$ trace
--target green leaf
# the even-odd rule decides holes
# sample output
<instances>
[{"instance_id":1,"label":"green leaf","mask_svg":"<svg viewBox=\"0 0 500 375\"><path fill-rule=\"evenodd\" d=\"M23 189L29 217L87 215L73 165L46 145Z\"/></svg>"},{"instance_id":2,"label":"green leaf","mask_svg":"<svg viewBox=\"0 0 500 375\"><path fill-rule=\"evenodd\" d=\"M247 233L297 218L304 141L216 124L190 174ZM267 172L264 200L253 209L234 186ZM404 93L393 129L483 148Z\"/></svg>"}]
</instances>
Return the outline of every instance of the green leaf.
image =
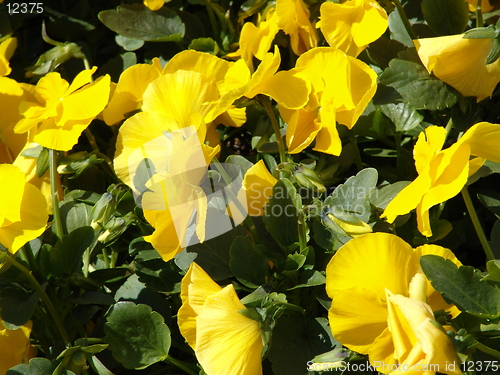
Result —
<instances>
[{"instance_id":1,"label":"green leaf","mask_svg":"<svg viewBox=\"0 0 500 375\"><path fill-rule=\"evenodd\" d=\"M217 55L219 51L219 47L217 43L211 38L200 38L192 40L188 47L188 49L192 49L198 51L208 53L213 55Z\"/></svg>"},{"instance_id":2,"label":"green leaf","mask_svg":"<svg viewBox=\"0 0 500 375\"><path fill-rule=\"evenodd\" d=\"M7 371L5 375L31 375L52 374L55 369L57 365L52 363L50 360L43 358L32 358L28 364L21 364L14 367Z\"/></svg>"},{"instance_id":3,"label":"green leaf","mask_svg":"<svg viewBox=\"0 0 500 375\"><path fill-rule=\"evenodd\" d=\"M144 40L139 40L131 38L128 38L122 35L116 35L115 38L116 43L124 49L124 50L129 51L134 51L140 48L145 44Z\"/></svg>"},{"instance_id":4,"label":"green leaf","mask_svg":"<svg viewBox=\"0 0 500 375\"><path fill-rule=\"evenodd\" d=\"M231 155L227 157L225 162L228 163L238 166L241 171L243 177L246 173L253 165L249 160L244 157L240 155Z\"/></svg>"},{"instance_id":5,"label":"green leaf","mask_svg":"<svg viewBox=\"0 0 500 375\"><path fill-rule=\"evenodd\" d=\"M24 325L31 317L35 310L35 306L39 299L38 293L30 293L19 287L15 287L3 286L0 290L0 315L7 329L15 330Z\"/></svg>"},{"instance_id":6,"label":"green leaf","mask_svg":"<svg viewBox=\"0 0 500 375\"><path fill-rule=\"evenodd\" d=\"M298 240L298 210L302 207L301 199L292 183L286 179L280 179L275 185L273 189L273 194L265 208L265 213L263 219L267 229L279 244L284 247L288 247L294 245Z\"/></svg>"},{"instance_id":7,"label":"green leaf","mask_svg":"<svg viewBox=\"0 0 500 375\"><path fill-rule=\"evenodd\" d=\"M493 25L489 25L488 27L480 27L471 29L466 31L464 34L463 38L466 39L482 39L495 38L498 34L498 33Z\"/></svg>"},{"instance_id":8,"label":"green leaf","mask_svg":"<svg viewBox=\"0 0 500 375\"><path fill-rule=\"evenodd\" d=\"M379 83L393 88L399 92L405 102L410 104L417 109L426 109L433 110L449 108L457 102L459 95L456 90L446 84L437 78L429 74L426 69L420 62L405 60L400 58L396 58L391 61L388 68L379 76Z\"/></svg>"},{"instance_id":9,"label":"green leaf","mask_svg":"<svg viewBox=\"0 0 500 375\"><path fill-rule=\"evenodd\" d=\"M421 4L423 16L430 28L437 34L441 36L460 34L464 31L468 24L469 18L469 8L468 3L463 0L423 0Z\"/></svg>"},{"instance_id":10,"label":"green leaf","mask_svg":"<svg viewBox=\"0 0 500 375\"><path fill-rule=\"evenodd\" d=\"M61 276L69 276L78 271L81 267L83 252L94 242L94 230L89 226L76 229L69 234L64 236L55 246L50 253L50 261L53 274Z\"/></svg>"},{"instance_id":11,"label":"green leaf","mask_svg":"<svg viewBox=\"0 0 500 375\"><path fill-rule=\"evenodd\" d=\"M491 189L481 189L479 194L477 195L482 204L486 207L498 217L500 216L500 194L497 190Z\"/></svg>"},{"instance_id":12,"label":"green leaf","mask_svg":"<svg viewBox=\"0 0 500 375\"><path fill-rule=\"evenodd\" d=\"M500 260L496 259L497 260L492 260L488 261L486 265L487 269L488 275L483 278L482 280L486 280L492 282L500 283Z\"/></svg>"},{"instance_id":13,"label":"green leaf","mask_svg":"<svg viewBox=\"0 0 500 375\"><path fill-rule=\"evenodd\" d=\"M394 198L402 190L412 182L410 181L398 181L398 182L380 187L372 190L368 197L369 202L374 206L380 209L385 209L387 206Z\"/></svg>"},{"instance_id":14,"label":"green leaf","mask_svg":"<svg viewBox=\"0 0 500 375\"><path fill-rule=\"evenodd\" d=\"M401 18L398 11L394 11L389 14L389 26L391 39L399 42L408 47L413 47L413 43L410 36L409 36L407 31Z\"/></svg>"},{"instance_id":15,"label":"green leaf","mask_svg":"<svg viewBox=\"0 0 500 375\"><path fill-rule=\"evenodd\" d=\"M331 349L334 342L328 326L328 322L326 318L319 318L309 321L302 315L293 313L283 315L279 318L276 325L273 330L272 342L269 352L269 359L272 363L273 374L280 375L304 375L306 372L306 363L319 354Z\"/></svg>"},{"instance_id":16,"label":"green leaf","mask_svg":"<svg viewBox=\"0 0 500 375\"><path fill-rule=\"evenodd\" d=\"M269 265L266 257L262 252L258 251L248 237L236 237L231 246L230 253L231 259L229 263L229 266L233 274L241 283L250 288L255 288L266 283L269 269Z\"/></svg>"},{"instance_id":17,"label":"green leaf","mask_svg":"<svg viewBox=\"0 0 500 375\"><path fill-rule=\"evenodd\" d=\"M381 105L380 107L383 113L392 120L393 124L394 122L396 132L400 132L404 133L418 126L422 121L424 117L419 113L418 113L414 107L407 103L401 103L395 104L391 103L389 104Z\"/></svg>"},{"instance_id":18,"label":"green leaf","mask_svg":"<svg viewBox=\"0 0 500 375\"><path fill-rule=\"evenodd\" d=\"M328 208L329 212L338 218L343 219L347 219L347 215L352 216L362 221L367 222L371 214L371 208L368 200L368 196L377 184L378 174L377 170L373 168L366 168L358 172L356 176L352 176L343 184L338 185L331 195L325 199L325 204ZM357 223L356 219L353 223Z\"/></svg>"},{"instance_id":19,"label":"green leaf","mask_svg":"<svg viewBox=\"0 0 500 375\"><path fill-rule=\"evenodd\" d=\"M459 268L449 260L435 255L424 255L420 261L422 269L434 288L443 295L448 302L453 303L462 311L485 318L492 319L496 318L500 316L500 290L484 281L480 281L482 276L480 271L470 266L462 266Z\"/></svg>"},{"instance_id":20,"label":"green leaf","mask_svg":"<svg viewBox=\"0 0 500 375\"><path fill-rule=\"evenodd\" d=\"M85 226L89 226L91 223L91 213L92 207L87 204L74 201L65 202L63 201L60 207L60 211L63 222L63 228L65 232L70 233L76 229Z\"/></svg>"},{"instance_id":21,"label":"green leaf","mask_svg":"<svg viewBox=\"0 0 500 375\"><path fill-rule=\"evenodd\" d=\"M48 149L44 147L41 151L37 159L36 170L37 177L42 177L48 169L49 167L49 154Z\"/></svg>"},{"instance_id":22,"label":"green leaf","mask_svg":"<svg viewBox=\"0 0 500 375\"><path fill-rule=\"evenodd\" d=\"M170 330L159 313L152 311L151 307L141 304L137 305L132 302L119 302L111 307L106 316L107 321L104 326L105 337L104 340L109 344L109 348L112 352L114 358L126 368L131 369L142 369L167 358L171 343L170 334Z\"/></svg>"},{"instance_id":23,"label":"green leaf","mask_svg":"<svg viewBox=\"0 0 500 375\"><path fill-rule=\"evenodd\" d=\"M180 18L176 13L164 7L158 11L155 12L140 4L134 4L133 6L121 5L115 10L106 10L99 13L98 18L109 28L119 34L128 38L148 41L167 42L165 41L181 42L185 33L185 27Z\"/></svg>"}]
</instances>

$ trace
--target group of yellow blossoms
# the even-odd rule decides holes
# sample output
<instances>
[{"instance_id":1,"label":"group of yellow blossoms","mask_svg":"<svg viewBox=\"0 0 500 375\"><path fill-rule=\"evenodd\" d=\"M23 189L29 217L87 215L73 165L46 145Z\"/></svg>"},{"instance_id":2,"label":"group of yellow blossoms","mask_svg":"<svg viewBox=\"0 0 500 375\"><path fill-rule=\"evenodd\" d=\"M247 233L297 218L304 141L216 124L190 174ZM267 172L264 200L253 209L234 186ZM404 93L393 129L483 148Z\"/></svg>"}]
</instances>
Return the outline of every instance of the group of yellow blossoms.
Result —
<instances>
[{"instance_id":1,"label":"group of yellow blossoms","mask_svg":"<svg viewBox=\"0 0 500 375\"><path fill-rule=\"evenodd\" d=\"M376 92L376 73L356 56L387 30L387 14L377 3L366 0L350 0L341 4L326 2L320 7L320 22L311 23L309 10L303 0L277 0L276 4L261 15L257 25L248 22L243 25L238 50L228 56L232 61L192 50L183 51L175 56L162 68L157 58L150 64L137 64L124 71L116 84L106 75L93 80L96 68L82 71L70 84L55 72L48 73L34 85L19 83L7 77L11 71L9 64L17 43L14 37L0 43L0 166L0 180L9 182L0 186L0 242L11 254L44 232L52 208L47 189L47 176L37 177L34 172L36 159L23 156L22 150L40 145L53 150L69 151L94 118L98 117L111 126L121 123L114 162L116 173L140 198L145 218L156 230L146 238L167 262L186 247L185 233L192 216L196 216L196 235L201 243L206 237L207 198L199 185L207 166L220 151L220 139L215 127L220 124L237 127L246 123L246 110L233 104L242 98L265 102L270 97L277 102L280 115L287 124L286 143L289 153L299 153L314 144L313 150L339 156L342 145L336 125L354 126ZM444 309L456 316L459 310L447 304L432 287L420 270L419 259L426 254L439 255L460 264L449 250L431 244L413 249L398 237L384 233L370 233L355 238L339 249L326 269L327 291L332 300L329 316L332 333L346 347L368 356L372 364L385 364L378 370L384 373L400 374L392 365L407 365L417 373L427 364L439 365L442 373L459 374L458 370L446 370L445 363L459 362L451 341L434 319L433 311ZM262 373L261 356L263 348L259 323L239 313L245 308L231 285L221 288L194 262L181 283L182 306L178 315L180 330L208 375L257 375ZM442 127L430 126L419 137L413 151L418 177L388 205L383 215L390 222L416 208L419 231L426 236L431 236L428 210L458 194L470 176L488 159L500 163L500 125L481 123L473 126L452 147L442 150L447 133ZM484 65L494 39L464 39L462 35L414 40L423 65L431 72L466 96L474 96L481 100L490 95L500 79L500 62ZM250 215L261 215L276 181L261 160L246 172L238 197L246 196ZM0 330L0 353L15 351L8 366L21 362L26 354L31 323L16 331ZM293 69L279 71L281 57L278 47L269 52L279 30L290 36L291 49L299 56ZM317 26L330 46L318 47ZM153 10L164 2L145 1ZM172 208L183 203L183 212ZM8 369L0 366L0 375Z\"/></svg>"}]
</instances>

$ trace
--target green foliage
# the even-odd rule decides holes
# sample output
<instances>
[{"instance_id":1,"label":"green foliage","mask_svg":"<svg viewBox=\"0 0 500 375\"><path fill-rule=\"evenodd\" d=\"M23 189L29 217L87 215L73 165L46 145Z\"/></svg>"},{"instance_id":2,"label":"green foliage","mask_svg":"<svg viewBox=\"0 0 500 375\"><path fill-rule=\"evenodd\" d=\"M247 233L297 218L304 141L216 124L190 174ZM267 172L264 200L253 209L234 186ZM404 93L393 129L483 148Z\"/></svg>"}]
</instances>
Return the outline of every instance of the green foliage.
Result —
<instances>
[{"instance_id":1,"label":"green foliage","mask_svg":"<svg viewBox=\"0 0 500 375\"><path fill-rule=\"evenodd\" d=\"M167 358L171 343L170 336L170 331L162 316L156 312L152 311L149 306L141 304L137 305L132 302L119 302L110 309L105 317L107 321L104 327L105 334L105 339L116 360L123 364L125 368L134 369L140 369Z\"/></svg>"}]
</instances>

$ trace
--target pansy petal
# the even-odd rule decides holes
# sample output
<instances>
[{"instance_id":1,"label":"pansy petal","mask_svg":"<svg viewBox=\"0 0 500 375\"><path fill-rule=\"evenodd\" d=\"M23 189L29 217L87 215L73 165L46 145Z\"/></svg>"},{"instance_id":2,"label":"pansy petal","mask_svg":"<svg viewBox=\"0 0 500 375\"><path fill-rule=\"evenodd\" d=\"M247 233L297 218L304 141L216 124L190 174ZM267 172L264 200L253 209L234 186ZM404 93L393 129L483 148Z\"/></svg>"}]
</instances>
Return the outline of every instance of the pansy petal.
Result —
<instances>
[{"instance_id":1,"label":"pansy petal","mask_svg":"<svg viewBox=\"0 0 500 375\"><path fill-rule=\"evenodd\" d=\"M208 274L199 266L193 262L190 266L188 271L181 281L181 291L180 295L183 303L178 312L178 323L180 331L190 346L194 349L196 348L196 318L201 312L206 299L210 296L222 290L220 286L212 280Z\"/></svg>"},{"instance_id":2,"label":"pansy petal","mask_svg":"<svg viewBox=\"0 0 500 375\"><path fill-rule=\"evenodd\" d=\"M307 108L303 108L296 110L292 110L279 106L279 110L281 115L287 124L286 140L288 149L288 152L292 154L301 152L312 143L312 142L320 130L322 126L317 122L318 112Z\"/></svg>"},{"instance_id":3,"label":"pansy petal","mask_svg":"<svg viewBox=\"0 0 500 375\"><path fill-rule=\"evenodd\" d=\"M399 237L385 233L370 233L352 239L339 249L327 266L326 272L327 284L326 289L329 296L334 299L338 291L352 288L356 286L373 292L383 301L386 297L386 289L396 294L407 294L408 284L420 265L411 259L414 249Z\"/></svg>"},{"instance_id":4,"label":"pansy petal","mask_svg":"<svg viewBox=\"0 0 500 375\"><path fill-rule=\"evenodd\" d=\"M316 151L318 151L333 155L340 155L342 148L342 144L337 131L336 126L322 126L316 137L316 143L313 149Z\"/></svg>"},{"instance_id":5,"label":"pansy petal","mask_svg":"<svg viewBox=\"0 0 500 375\"><path fill-rule=\"evenodd\" d=\"M77 76L76 76L67 90L66 95L70 95L84 86L91 82L93 73L98 69L95 66L91 69L81 71Z\"/></svg>"},{"instance_id":6,"label":"pansy petal","mask_svg":"<svg viewBox=\"0 0 500 375\"><path fill-rule=\"evenodd\" d=\"M2 359L0 362L0 374L6 374L10 368L23 363L23 360L30 345L30 339L29 339L33 325L31 320L25 323L23 326L16 330L11 330L6 328L0 319L0 351L2 354Z\"/></svg>"},{"instance_id":7,"label":"pansy petal","mask_svg":"<svg viewBox=\"0 0 500 375\"><path fill-rule=\"evenodd\" d=\"M196 351L197 358L207 374L246 375L262 375L262 361L261 357L263 348L259 323L237 312L246 308L238 299L232 283L220 291L210 296L206 300L201 313L197 318Z\"/></svg>"},{"instance_id":8,"label":"pansy petal","mask_svg":"<svg viewBox=\"0 0 500 375\"><path fill-rule=\"evenodd\" d=\"M500 150L498 146L500 143L500 125L484 122L476 124L466 131L464 135L456 143L469 145L471 154L490 160L496 163L500 163Z\"/></svg>"},{"instance_id":9,"label":"pansy petal","mask_svg":"<svg viewBox=\"0 0 500 375\"><path fill-rule=\"evenodd\" d=\"M387 327L387 308L385 302L382 302L376 294L369 290L357 286L350 289L343 290L335 294L329 313L330 328L334 337L346 346L363 354L367 354L370 346L375 340Z\"/></svg>"},{"instance_id":10,"label":"pansy petal","mask_svg":"<svg viewBox=\"0 0 500 375\"><path fill-rule=\"evenodd\" d=\"M12 70L9 65L9 61L13 55L15 50L17 46L17 38L9 38L0 43L0 77L6 76L10 74Z\"/></svg>"},{"instance_id":11,"label":"pansy petal","mask_svg":"<svg viewBox=\"0 0 500 375\"><path fill-rule=\"evenodd\" d=\"M248 214L252 216L262 216L264 213L264 208L272 194L273 188L277 181L277 179L270 173L265 165L263 160L261 160L249 168L245 174L243 181L243 189L245 190L248 204Z\"/></svg>"},{"instance_id":12,"label":"pansy petal","mask_svg":"<svg viewBox=\"0 0 500 375\"><path fill-rule=\"evenodd\" d=\"M94 118L83 120L67 121L65 125L61 127L56 124L53 117L43 121L38 130L38 133L34 136L33 141L45 147L56 150L64 151L68 151L77 143L80 136Z\"/></svg>"},{"instance_id":13,"label":"pansy petal","mask_svg":"<svg viewBox=\"0 0 500 375\"><path fill-rule=\"evenodd\" d=\"M77 120L85 120L91 118L95 118L104 108L108 102L110 90L110 79L109 75L107 75L97 79L95 82L73 93L62 100L62 110L55 119L58 125L62 126L69 122Z\"/></svg>"},{"instance_id":14,"label":"pansy petal","mask_svg":"<svg viewBox=\"0 0 500 375\"><path fill-rule=\"evenodd\" d=\"M419 134L418 139L414 147L413 153L415 161L415 165L418 173L422 173L429 165L434 157L440 152L444 144L447 133L445 128L437 126L430 126L423 132Z\"/></svg>"}]
</instances>

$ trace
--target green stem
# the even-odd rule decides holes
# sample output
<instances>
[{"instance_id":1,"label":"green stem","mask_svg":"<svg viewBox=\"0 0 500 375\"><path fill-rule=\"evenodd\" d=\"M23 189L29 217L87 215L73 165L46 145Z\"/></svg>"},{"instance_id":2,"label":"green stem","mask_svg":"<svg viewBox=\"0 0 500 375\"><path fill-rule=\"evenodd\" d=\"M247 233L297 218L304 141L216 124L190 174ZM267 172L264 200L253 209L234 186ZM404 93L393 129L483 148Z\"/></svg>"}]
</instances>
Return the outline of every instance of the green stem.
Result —
<instances>
[{"instance_id":1,"label":"green stem","mask_svg":"<svg viewBox=\"0 0 500 375\"><path fill-rule=\"evenodd\" d=\"M42 287L38 282L30 271L21 264L16 261L12 256L8 256L10 257L6 257L6 262L8 262L15 267L20 270L27 279L33 288L39 295L49 312L52 317L61 336L67 347L69 347L71 343L68 335L59 317L55 308L50 299Z\"/></svg>"},{"instance_id":2,"label":"green stem","mask_svg":"<svg viewBox=\"0 0 500 375\"><path fill-rule=\"evenodd\" d=\"M87 138L90 144L93 151L97 153L100 153L100 151L95 139L95 138L88 128L87 127L84 131L85 135Z\"/></svg>"},{"instance_id":3,"label":"green stem","mask_svg":"<svg viewBox=\"0 0 500 375\"><path fill-rule=\"evenodd\" d=\"M54 227L54 231L57 237L61 239L63 235L63 231L62 220L59 207L58 191L57 187L60 182L58 180L56 160L55 150L49 148L49 165L50 175L51 195L53 210Z\"/></svg>"},{"instance_id":4,"label":"green stem","mask_svg":"<svg viewBox=\"0 0 500 375\"><path fill-rule=\"evenodd\" d=\"M281 163L285 163L287 160L285 150L285 146L283 140L278 122L274 113L271 105L270 100L267 96L260 94L257 96L259 103L263 106L267 113L269 117L275 134L279 152L280 160Z\"/></svg>"},{"instance_id":5,"label":"green stem","mask_svg":"<svg viewBox=\"0 0 500 375\"><path fill-rule=\"evenodd\" d=\"M105 245L102 249L102 253L104 262L105 264L105 268L108 269L110 268L109 254L106 246Z\"/></svg>"},{"instance_id":6,"label":"green stem","mask_svg":"<svg viewBox=\"0 0 500 375\"><path fill-rule=\"evenodd\" d=\"M359 149L356 138L353 131L349 131L349 138L352 145L355 157L356 165L359 172L363 169L363 165Z\"/></svg>"},{"instance_id":7,"label":"green stem","mask_svg":"<svg viewBox=\"0 0 500 375\"><path fill-rule=\"evenodd\" d=\"M477 0L476 11L476 27L483 27L484 23L482 9L482 0Z\"/></svg>"},{"instance_id":8,"label":"green stem","mask_svg":"<svg viewBox=\"0 0 500 375\"><path fill-rule=\"evenodd\" d=\"M487 346L481 343L476 341L476 343L474 347L481 351L494 357L500 359L500 351L498 351Z\"/></svg>"},{"instance_id":9,"label":"green stem","mask_svg":"<svg viewBox=\"0 0 500 375\"><path fill-rule=\"evenodd\" d=\"M298 223L298 231L299 241L300 251L302 251L306 249L307 245L307 238L305 218L304 210L308 209L309 208L305 206L303 210L299 212Z\"/></svg>"},{"instance_id":10,"label":"green stem","mask_svg":"<svg viewBox=\"0 0 500 375\"><path fill-rule=\"evenodd\" d=\"M395 134L395 138L396 142L395 141L396 148L397 158L396 162L397 164L396 168L399 174L402 174L402 170L401 172L402 166L402 149L401 145L402 141L402 135L400 132L396 132Z\"/></svg>"},{"instance_id":11,"label":"green stem","mask_svg":"<svg viewBox=\"0 0 500 375\"><path fill-rule=\"evenodd\" d=\"M398 0L392 0L397 9L404 26L408 34L412 40L418 39L417 38L417 36L412 28L412 27L405 13L400 1Z\"/></svg>"},{"instance_id":12,"label":"green stem","mask_svg":"<svg viewBox=\"0 0 500 375\"><path fill-rule=\"evenodd\" d=\"M31 246L29 242L27 242L20 250L21 254L29 264L32 273L36 273L38 269L36 262L34 258Z\"/></svg>"},{"instance_id":13,"label":"green stem","mask_svg":"<svg viewBox=\"0 0 500 375\"><path fill-rule=\"evenodd\" d=\"M495 258L489 244L485 234L480 223L475 209L472 202L467 186L463 186L465 187L461 190L462 195L472 222L481 244L488 260L494 260Z\"/></svg>"},{"instance_id":14,"label":"green stem","mask_svg":"<svg viewBox=\"0 0 500 375\"><path fill-rule=\"evenodd\" d=\"M164 361L177 367L181 369L190 375L198 375L198 373L191 370L188 366L188 364L182 361L174 359L174 358L169 355L168 356Z\"/></svg>"}]
</instances>

